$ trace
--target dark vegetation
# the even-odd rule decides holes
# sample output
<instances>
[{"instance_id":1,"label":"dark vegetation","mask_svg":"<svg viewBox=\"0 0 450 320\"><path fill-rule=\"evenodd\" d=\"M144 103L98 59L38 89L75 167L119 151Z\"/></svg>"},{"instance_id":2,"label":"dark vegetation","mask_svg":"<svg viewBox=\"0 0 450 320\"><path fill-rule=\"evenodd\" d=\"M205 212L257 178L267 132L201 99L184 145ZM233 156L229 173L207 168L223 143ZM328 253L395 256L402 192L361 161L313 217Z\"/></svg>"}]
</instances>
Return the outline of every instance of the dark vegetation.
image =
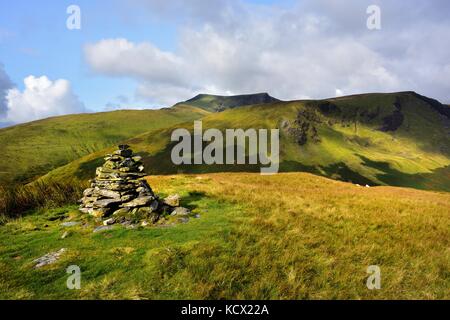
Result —
<instances>
[{"instance_id":1,"label":"dark vegetation","mask_svg":"<svg viewBox=\"0 0 450 320\"><path fill-rule=\"evenodd\" d=\"M0 187L0 221L4 221L10 218L18 217L30 210L56 208L70 203L72 204L77 202L83 191L87 186L87 183L80 182L79 180L64 181L66 182L48 181L40 181L27 185L18 185L8 188Z\"/></svg>"}]
</instances>

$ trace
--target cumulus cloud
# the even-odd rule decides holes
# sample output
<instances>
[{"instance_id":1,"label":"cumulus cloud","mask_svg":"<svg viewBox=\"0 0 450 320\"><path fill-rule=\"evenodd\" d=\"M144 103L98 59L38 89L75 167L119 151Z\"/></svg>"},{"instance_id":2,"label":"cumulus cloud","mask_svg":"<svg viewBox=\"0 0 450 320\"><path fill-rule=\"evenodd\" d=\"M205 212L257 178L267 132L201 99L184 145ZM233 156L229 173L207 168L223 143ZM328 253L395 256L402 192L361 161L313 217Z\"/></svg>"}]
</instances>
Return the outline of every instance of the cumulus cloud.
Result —
<instances>
[{"instance_id":1,"label":"cumulus cloud","mask_svg":"<svg viewBox=\"0 0 450 320\"><path fill-rule=\"evenodd\" d=\"M13 84L10 79L4 68L3 64L0 63L0 119L6 114L7 110L7 103L6 96L8 92L8 90L12 88Z\"/></svg>"},{"instance_id":2,"label":"cumulus cloud","mask_svg":"<svg viewBox=\"0 0 450 320\"><path fill-rule=\"evenodd\" d=\"M181 84L182 74L184 67L184 61L172 53L161 51L150 43L145 43L135 44L125 39L109 39L100 41L94 45L87 45L85 49L87 60L90 65L95 71L109 75L118 76L131 76L149 80L156 79L163 82Z\"/></svg>"},{"instance_id":3,"label":"cumulus cloud","mask_svg":"<svg viewBox=\"0 0 450 320\"><path fill-rule=\"evenodd\" d=\"M52 116L83 112L87 111L84 105L73 92L69 81L62 79L52 81L45 76L37 77L33 76L29 76L24 79L25 90L21 91L17 88L9 89L6 95L7 106L6 115L4 120L16 123L25 122Z\"/></svg>"},{"instance_id":4,"label":"cumulus cloud","mask_svg":"<svg viewBox=\"0 0 450 320\"><path fill-rule=\"evenodd\" d=\"M450 22L442 13L442 7L448 7L448 1L438 1L413 0L412 5L407 8L401 4L390 1L374 1L381 7L382 21L382 30L376 31L366 29L367 8L373 1L356 0L342 1L307 0L279 5L258 5L235 1L218 0L210 1L199 0L191 2L180 1L168 2L134 0L134 4L142 2L142 7L168 18L185 20L179 29L177 49L172 52L162 50L150 42L134 43L124 38L103 40L87 45L85 49L86 60L93 71L107 76L128 77L138 80L136 95L148 101L168 104L188 98L199 92L208 92L212 87L216 93L245 93L267 91L280 99L296 99L304 97L319 98L364 92L413 90L448 102L450 89L449 75L450 63L448 56L450 45L445 42L450 28Z\"/></svg>"}]
</instances>

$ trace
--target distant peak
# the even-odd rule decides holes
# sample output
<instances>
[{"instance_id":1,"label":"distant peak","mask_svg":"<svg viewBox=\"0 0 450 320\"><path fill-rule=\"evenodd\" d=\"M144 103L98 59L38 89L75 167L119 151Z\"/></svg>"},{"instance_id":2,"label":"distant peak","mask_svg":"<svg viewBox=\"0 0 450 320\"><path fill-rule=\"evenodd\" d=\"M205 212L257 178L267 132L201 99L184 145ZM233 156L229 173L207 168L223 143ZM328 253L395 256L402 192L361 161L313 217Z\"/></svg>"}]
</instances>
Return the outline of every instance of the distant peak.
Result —
<instances>
[{"instance_id":1,"label":"distant peak","mask_svg":"<svg viewBox=\"0 0 450 320\"><path fill-rule=\"evenodd\" d=\"M247 97L270 97L270 98L278 100L279 99L274 98L271 96L266 92L261 92L257 93L244 94L234 95L221 95L202 93L198 94L192 98L189 99L184 102L192 101L207 97L224 98L228 98Z\"/></svg>"},{"instance_id":2,"label":"distant peak","mask_svg":"<svg viewBox=\"0 0 450 320\"><path fill-rule=\"evenodd\" d=\"M266 92L261 92L263 93L246 94L225 96L221 95L216 95L201 93L190 99L181 103L187 104L201 108L210 111L215 112L219 112L224 110L233 108L238 107L250 105L271 103L281 101L277 99L272 97Z\"/></svg>"}]
</instances>

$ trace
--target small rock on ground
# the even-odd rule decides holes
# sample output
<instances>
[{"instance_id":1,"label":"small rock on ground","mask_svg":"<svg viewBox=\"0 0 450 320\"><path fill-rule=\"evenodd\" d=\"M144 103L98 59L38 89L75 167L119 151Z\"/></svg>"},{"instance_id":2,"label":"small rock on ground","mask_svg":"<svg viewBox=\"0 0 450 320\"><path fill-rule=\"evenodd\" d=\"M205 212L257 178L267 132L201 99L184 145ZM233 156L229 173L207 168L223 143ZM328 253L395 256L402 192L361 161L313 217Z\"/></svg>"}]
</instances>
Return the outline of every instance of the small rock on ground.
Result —
<instances>
[{"instance_id":1,"label":"small rock on ground","mask_svg":"<svg viewBox=\"0 0 450 320\"><path fill-rule=\"evenodd\" d=\"M171 215L174 216L186 216L190 214L190 210L186 208L182 207L177 207L172 211Z\"/></svg>"},{"instance_id":2,"label":"small rock on ground","mask_svg":"<svg viewBox=\"0 0 450 320\"><path fill-rule=\"evenodd\" d=\"M53 263L57 261L60 257L66 250L67 249L63 248L58 251L49 253L37 259L33 260L34 263L36 263L35 268L39 268Z\"/></svg>"},{"instance_id":3,"label":"small rock on ground","mask_svg":"<svg viewBox=\"0 0 450 320\"><path fill-rule=\"evenodd\" d=\"M174 195L169 195L168 197L164 199L164 203L170 206L174 207L178 207L180 204L180 196L177 194L172 194Z\"/></svg>"}]
</instances>

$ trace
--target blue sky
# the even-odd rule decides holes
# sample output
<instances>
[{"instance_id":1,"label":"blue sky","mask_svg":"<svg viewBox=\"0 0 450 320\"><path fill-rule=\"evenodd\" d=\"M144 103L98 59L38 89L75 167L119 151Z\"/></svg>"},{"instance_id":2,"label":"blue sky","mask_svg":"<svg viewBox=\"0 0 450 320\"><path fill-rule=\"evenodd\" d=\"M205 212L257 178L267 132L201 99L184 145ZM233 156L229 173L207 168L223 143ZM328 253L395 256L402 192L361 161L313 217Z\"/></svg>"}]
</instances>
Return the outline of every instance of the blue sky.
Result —
<instances>
[{"instance_id":1,"label":"blue sky","mask_svg":"<svg viewBox=\"0 0 450 320\"><path fill-rule=\"evenodd\" d=\"M81 7L82 26L81 30L70 30L66 28L66 20L69 16L65 10L74 1L56 1L52 0L38 1L4 1L0 2L0 35L0 60L5 66L6 71L12 80L19 88L23 88L23 79L30 74L38 76L46 75L51 79L65 78L71 81L73 88L89 108L96 110L102 109L106 102L118 95L128 94L132 96L135 84L133 80L124 78L120 79L114 79L96 75L89 71L84 62L82 48L85 43L98 41L103 38L125 37L133 41L142 41L149 40L166 49L173 49L176 26L153 21L149 19L142 19L135 21L123 17L119 14L121 5L112 1L79 1L75 3Z\"/></svg>"},{"instance_id":2,"label":"blue sky","mask_svg":"<svg viewBox=\"0 0 450 320\"><path fill-rule=\"evenodd\" d=\"M408 7L391 1L337 0L270 1L266 0L198 0L62 1L46 0L36 1L0 1L0 123L16 123L58 114L109 110L117 108L135 108L167 106L201 92L220 94L238 94L264 91L282 99L319 98L364 92L383 92L411 90L439 99L443 102L450 102L450 76L449 45L450 23L446 15L450 8L448 1L411 0ZM81 10L81 30L66 29L67 6L77 4ZM381 9L381 30L368 30L366 23L368 16L366 8L374 3Z\"/></svg>"},{"instance_id":3,"label":"blue sky","mask_svg":"<svg viewBox=\"0 0 450 320\"><path fill-rule=\"evenodd\" d=\"M67 1L41 0L37 1L18 0L0 2L0 60L5 66L6 71L12 80L18 87L23 89L23 79L30 74L38 76L45 75L52 79L64 78L70 80L74 89L90 109L101 110L107 102L119 95L134 96L135 80L124 77L119 79L99 76L89 71L84 61L82 49L84 44L97 41L102 39L123 37L135 42L150 41L163 50L175 50L176 46L177 30L182 22L182 14L179 21L172 19L168 22L153 15L149 12L141 13L139 7L133 8L124 1L91 0ZM69 16L66 12L67 7L73 4L80 6L82 17L82 28L78 30L70 30L66 28L66 21ZM265 5L274 4L273 0L253 0L249 3Z\"/></svg>"}]
</instances>

